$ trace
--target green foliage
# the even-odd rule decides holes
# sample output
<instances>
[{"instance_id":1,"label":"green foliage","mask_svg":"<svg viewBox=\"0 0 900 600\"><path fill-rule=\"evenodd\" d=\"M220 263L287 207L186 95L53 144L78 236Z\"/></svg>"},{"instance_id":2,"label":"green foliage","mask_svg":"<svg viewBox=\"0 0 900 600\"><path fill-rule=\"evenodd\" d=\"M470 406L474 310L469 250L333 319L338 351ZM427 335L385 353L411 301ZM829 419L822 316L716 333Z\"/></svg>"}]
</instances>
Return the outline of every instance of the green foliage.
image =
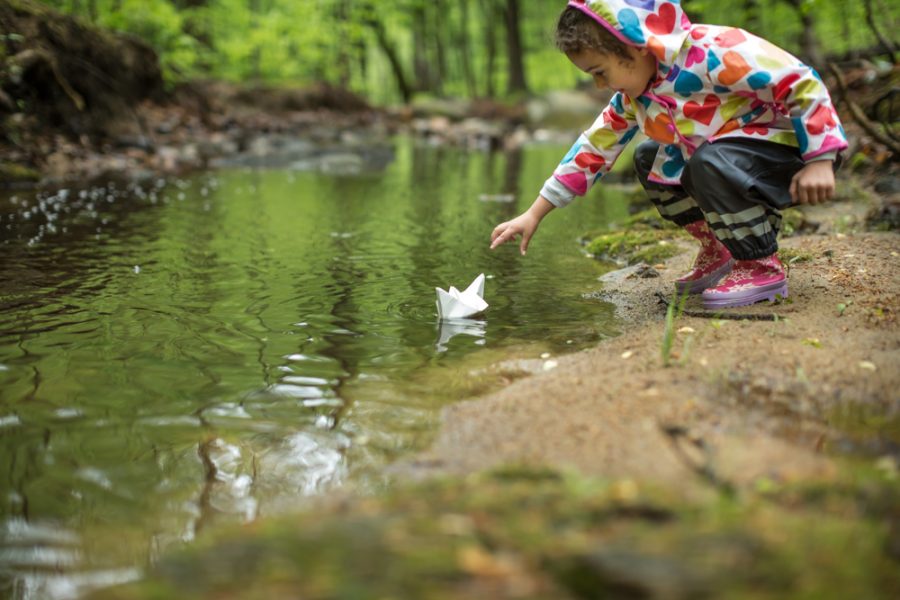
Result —
<instances>
[{"instance_id":1,"label":"green foliage","mask_svg":"<svg viewBox=\"0 0 900 600\"><path fill-rule=\"evenodd\" d=\"M507 0L390 0L349 3L338 0L299 2L292 0L215 0L188 3L176 0L47 0L45 4L111 28L141 36L159 51L167 78L214 77L237 81L252 80L273 83L323 81L343 85L381 103L396 101L398 68L415 92L464 97L503 96L507 94L507 36L504 14ZM786 0L688 0L684 6L694 22L742 26L797 54L800 50L801 11L815 17L814 30L827 54L876 45L875 35L866 24L863 3L838 0L804 0L799 11ZM559 0L519 0L520 26L527 82L532 93L570 87L585 77L569 65L553 45L553 28L564 3ZM884 14L879 15L887 24L900 18L900 4L886 3ZM395 54L397 65L392 64L386 48Z\"/></svg>"}]
</instances>

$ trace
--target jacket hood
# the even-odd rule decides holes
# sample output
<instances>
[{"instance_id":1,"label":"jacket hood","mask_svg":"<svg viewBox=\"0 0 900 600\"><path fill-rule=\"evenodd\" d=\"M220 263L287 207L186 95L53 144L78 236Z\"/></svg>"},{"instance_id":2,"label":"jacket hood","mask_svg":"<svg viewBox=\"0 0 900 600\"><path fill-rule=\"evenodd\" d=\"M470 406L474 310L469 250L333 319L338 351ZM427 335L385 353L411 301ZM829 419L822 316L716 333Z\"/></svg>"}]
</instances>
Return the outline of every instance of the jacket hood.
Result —
<instances>
[{"instance_id":1,"label":"jacket hood","mask_svg":"<svg viewBox=\"0 0 900 600\"><path fill-rule=\"evenodd\" d=\"M671 66L679 52L691 28L691 23L680 6L680 0L569 0L568 5L581 11L593 18L624 43L635 47L646 48L663 64Z\"/></svg>"}]
</instances>

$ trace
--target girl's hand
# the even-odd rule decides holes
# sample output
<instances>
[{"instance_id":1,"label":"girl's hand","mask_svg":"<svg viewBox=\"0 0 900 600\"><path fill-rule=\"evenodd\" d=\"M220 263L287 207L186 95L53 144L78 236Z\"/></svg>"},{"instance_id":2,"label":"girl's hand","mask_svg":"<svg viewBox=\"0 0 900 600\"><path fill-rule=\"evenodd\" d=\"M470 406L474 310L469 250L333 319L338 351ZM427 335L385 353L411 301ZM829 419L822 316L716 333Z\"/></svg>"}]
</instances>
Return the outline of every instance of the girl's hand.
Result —
<instances>
[{"instance_id":1,"label":"girl's hand","mask_svg":"<svg viewBox=\"0 0 900 600\"><path fill-rule=\"evenodd\" d=\"M794 203L805 204L816 204L830 199L834 196L835 184L832 161L822 160L808 163L794 175L790 187L790 194Z\"/></svg>"},{"instance_id":2,"label":"girl's hand","mask_svg":"<svg viewBox=\"0 0 900 600\"><path fill-rule=\"evenodd\" d=\"M522 238L520 244L520 253L524 256L531 238L539 225L540 220L529 211L526 212L511 220L502 223L495 227L491 235L491 242L490 249L494 249L502 244L515 238L521 234Z\"/></svg>"},{"instance_id":3,"label":"girl's hand","mask_svg":"<svg viewBox=\"0 0 900 600\"><path fill-rule=\"evenodd\" d=\"M549 212L555 208L553 204L543 197L539 195L532 205L528 210L512 220L504 222L495 227L491 235L491 250L521 235L520 252L524 257L530 240L537 229L541 221Z\"/></svg>"}]
</instances>

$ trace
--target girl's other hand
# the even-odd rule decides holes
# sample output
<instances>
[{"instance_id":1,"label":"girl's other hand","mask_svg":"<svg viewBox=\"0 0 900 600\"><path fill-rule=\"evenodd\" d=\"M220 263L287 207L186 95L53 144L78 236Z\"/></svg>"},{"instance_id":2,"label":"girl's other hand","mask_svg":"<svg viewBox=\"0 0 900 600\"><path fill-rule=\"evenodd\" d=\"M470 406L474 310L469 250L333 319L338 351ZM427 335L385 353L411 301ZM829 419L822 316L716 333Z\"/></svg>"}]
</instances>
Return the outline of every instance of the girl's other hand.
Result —
<instances>
[{"instance_id":1,"label":"girl's other hand","mask_svg":"<svg viewBox=\"0 0 900 600\"><path fill-rule=\"evenodd\" d=\"M833 168L833 162L829 160L822 160L808 163L794 175L790 187L790 194L794 204L816 204L827 201L833 197L835 188L835 182Z\"/></svg>"}]
</instances>

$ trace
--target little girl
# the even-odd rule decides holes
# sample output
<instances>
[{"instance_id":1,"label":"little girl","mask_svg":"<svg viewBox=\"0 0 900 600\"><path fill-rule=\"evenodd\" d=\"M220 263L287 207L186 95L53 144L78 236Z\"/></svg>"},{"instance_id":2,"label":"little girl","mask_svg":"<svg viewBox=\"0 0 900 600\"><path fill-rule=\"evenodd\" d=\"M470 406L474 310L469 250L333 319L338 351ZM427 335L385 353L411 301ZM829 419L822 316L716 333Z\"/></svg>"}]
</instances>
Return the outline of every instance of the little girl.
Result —
<instances>
[{"instance_id":1,"label":"little girl","mask_svg":"<svg viewBox=\"0 0 900 600\"><path fill-rule=\"evenodd\" d=\"M848 144L827 90L816 72L782 49L741 29L709 25L692 25L676 0L571 0L558 21L556 43L574 65L593 77L596 86L616 92L595 123L581 135L544 186L534 204L524 213L492 230L491 249L521 235L520 251L523 255L542 218L555 207L562 207L585 192L610 169L626 144L640 131L651 138L637 146L634 162L638 178L663 217L683 227L702 244L692 270L675 282L678 292L701 293L706 308L736 307L787 296L786 271L776 255L781 210L794 202L815 204L833 197L834 167L839 152Z\"/></svg>"}]
</instances>

